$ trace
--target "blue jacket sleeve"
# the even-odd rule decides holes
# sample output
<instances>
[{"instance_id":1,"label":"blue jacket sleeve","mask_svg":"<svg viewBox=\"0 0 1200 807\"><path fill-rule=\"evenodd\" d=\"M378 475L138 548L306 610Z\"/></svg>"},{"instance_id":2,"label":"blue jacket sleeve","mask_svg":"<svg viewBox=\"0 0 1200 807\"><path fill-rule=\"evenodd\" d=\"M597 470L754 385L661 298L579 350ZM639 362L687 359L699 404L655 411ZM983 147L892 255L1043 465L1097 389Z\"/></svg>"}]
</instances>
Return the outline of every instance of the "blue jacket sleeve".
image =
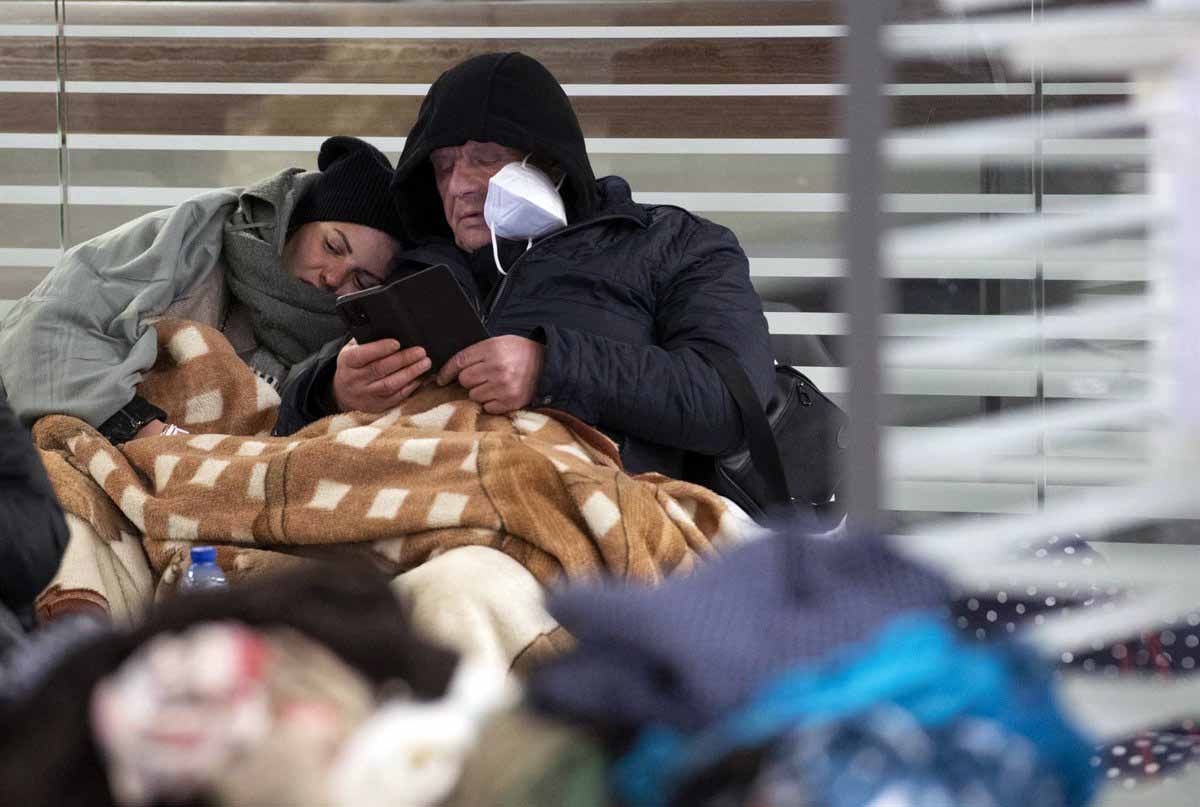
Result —
<instances>
[{"instance_id":1,"label":"blue jacket sleeve","mask_svg":"<svg viewBox=\"0 0 1200 807\"><path fill-rule=\"evenodd\" d=\"M718 375L698 351L712 345L722 346L738 356L763 404L774 389L773 361L762 304L750 281L748 260L731 231L699 219L666 286L657 295L656 346L637 346L554 324L542 328L547 352L535 402L565 410L604 429L655 443L713 456L734 451L742 442L742 426L737 406Z\"/></svg>"}]
</instances>

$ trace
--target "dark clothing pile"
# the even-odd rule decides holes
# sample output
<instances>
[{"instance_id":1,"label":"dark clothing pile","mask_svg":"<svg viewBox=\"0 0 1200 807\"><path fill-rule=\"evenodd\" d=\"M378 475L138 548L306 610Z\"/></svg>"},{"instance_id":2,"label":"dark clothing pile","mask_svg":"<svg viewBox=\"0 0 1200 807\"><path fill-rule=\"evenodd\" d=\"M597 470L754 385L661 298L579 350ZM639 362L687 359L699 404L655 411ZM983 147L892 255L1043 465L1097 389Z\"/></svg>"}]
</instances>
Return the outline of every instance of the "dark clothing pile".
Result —
<instances>
[{"instance_id":1,"label":"dark clothing pile","mask_svg":"<svg viewBox=\"0 0 1200 807\"><path fill-rule=\"evenodd\" d=\"M537 715L524 707L497 714L485 725L452 795L441 807L617 807L610 797L607 781L609 761L599 743L584 730Z\"/></svg>"},{"instance_id":2,"label":"dark clothing pile","mask_svg":"<svg viewBox=\"0 0 1200 807\"><path fill-rule=\"evenodd\" d=\"M212 592L198 592L159 604L142 625L130 631L101 631L77 642L19 701L0 705L0 782L4 804L98 807L114 804L105 769L89 724L89 705L95 685L118 669L127 658L154 637L208 622L232 621L254 628L289 628L322 645L374 684L400 684L419 699L437 698L445 692L457 662L456 656L417 637L408 626L406 613L382 576L361 568L324 567Z\"/></svg>"},{"instance_id":3,"label":"dark clothing pile","mask_svg":"<svg viewBox=\"0 0 1200 807\"><path fill-rule=\"evenodd\" d=\"M111 623L98 615L87 611L78 613L69 613L22 637L21 642L0 655L0 710L14 706L33 694L47 675L77 647L102 634L112 631Z\"/></svg>"},{"instance_id":4,"label":"dark clothing pile","mask_svg":"<svg viewBox=\"0 0 1200 807\"><path fill-rule=\"evenodd\" d=\"M530 691L536 703L586 721L635 726L657 721L688 730L701 728L747 700L768 682L800 662L815 662L834 648L863 641L900 612L943 608L949 592L938 576L897 556L880 538L871 535L855 541L783 539L757 541L721 561L705 565L687 577L673 578L655 589L613 583L569 588L553 597L549 605L555 617L581 642L578 649L540 671Z\"/></svg>"},{"instance_id":5,"label":"dark clothing pile","mask_svg":"<svg viewBox=\"0 0 1200 807\"><path fill-rule=\"evenodd\" d=\"M1010 641L981 646L962 638L948 617L950 590L941 577L901 557L877 536L825 540L795 532L754 543L681 579L673 579L654 590L608 585L576 586L551 598L550 610L579 640L579 647L536 672L530 683L531 702L546 713L596 730L617 758L610 773L613 790L626 807L765 803L862 805L895 793L896 804L961 804L963 793L989 794L999 799L988 803L1029 807L1081 807L1095 787L1090 748L1067 722L1055 702L1050 668ZM778 802L764 797L781 789L792 795Z\"/></svg>"},{"instance_id":6,"label":"dark clothing pile","mask_svg":"<svg viewBox=\"0 0 1200 807\"><path fill-rule=\"evenodd\" d=\"M8 635L10 642L17 637L15 624L18 620L25 629L32 628L32 604L35 597L50 581L57 570L67 544L67 529L63 514L29 436L5 400L0 397L0 606L11 613L0 621L9 627L0 637L0 650L4 645L3 635Z\"/></svg>"},{"instance_id":7,"label":"dark clothing pile","mask_svg":"<svg viewBox=\"0 0 1200 807\"><path fill-rule=\"evenodd\" d=\"M854 719L794 732L772 748L754 782L756 804L801 804L788 796L803 791L822 793L822 800L809 802L815 807L854 807L882 803L903 807L957 807L974 804L1009 805L1024 807L1058 807L1066 803L1055 768L1041 755L1033 742L991 720L967 717L934 727L923 726L903 709L881 705Z\"/></svg>"},{"instance_id":8,"label":"dark clothing pile","mask_svg":"<svg viewBox=\"0 0 1200 807\"><path fill-rule=\"evenodd\" d=\"M626 468L633 473L651 470L686 479L685 460L688 451L711 456L733 452L743 440L737 407L715 371L698 351L715 344L738 355L763 403L773 390L773 362L762 305L750 281L747 258L730 230L674 206L635 204L627 182L617 177L594 180L577 120L561 87L541 65L519 54L494 54L470 59L434 83L405 146L393 186L409 238L420 245L398 257L399 272L439 263L447 263L480 311L491 336L516 334L545 344L544 368L531 406L558 408L602 429L619 444ZM469 140L497 142L554 162L567 175L562 189L569 226L534 242L532 247L501 241L507 275L498 275L489 245L471 255L454 246L427 158L433 149ZM287 434L326 414L339 341L297 370L281 408L276 434Z\"/></svg>"}]
</instances>

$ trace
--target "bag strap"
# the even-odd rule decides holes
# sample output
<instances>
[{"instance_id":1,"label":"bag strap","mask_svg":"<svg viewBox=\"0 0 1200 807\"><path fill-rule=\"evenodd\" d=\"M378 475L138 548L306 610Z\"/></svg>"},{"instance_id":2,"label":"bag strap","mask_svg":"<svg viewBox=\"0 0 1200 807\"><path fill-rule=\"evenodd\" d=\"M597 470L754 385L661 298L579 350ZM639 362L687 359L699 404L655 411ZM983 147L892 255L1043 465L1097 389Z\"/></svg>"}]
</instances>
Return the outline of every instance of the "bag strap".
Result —
<instances>
[{"instance_id":1,"label":"bag strap","mask_svg":"<svg viewBox=\"0 0 1200 807\"><path fill-rule=\"evenodd\" d=\"M770 424L745 371L731 352L722 347L709 345L702 348L695 348L717 372L733 398L740 412L743 429L753 465L765 479L769 493L777 504L790 508L794 501L788 486L786 473Z\"/></svg>"}]
</instances>

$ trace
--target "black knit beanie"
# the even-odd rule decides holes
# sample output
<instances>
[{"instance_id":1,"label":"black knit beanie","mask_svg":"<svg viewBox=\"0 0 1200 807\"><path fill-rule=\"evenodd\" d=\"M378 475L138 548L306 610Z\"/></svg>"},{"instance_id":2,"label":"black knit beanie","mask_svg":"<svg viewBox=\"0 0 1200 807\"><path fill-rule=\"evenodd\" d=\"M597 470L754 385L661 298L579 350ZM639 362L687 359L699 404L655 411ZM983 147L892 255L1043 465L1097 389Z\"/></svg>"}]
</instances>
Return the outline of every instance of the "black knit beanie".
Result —
<instances>
[{"instance_id":1,"label":"black knit beanie","mask_svg":"<svg viewBox=\"0 0 1200 807\"><path fill-rule=\"evenodd\" d=\"M288 224L289 230L312 221L342 221L372 227L402 239L402 226L389 188L394 172L389 159L375 147L360 139L348 136L333 136L323 142L318 157L319 177L296 204Z\"/></svg>"}]
</instances>

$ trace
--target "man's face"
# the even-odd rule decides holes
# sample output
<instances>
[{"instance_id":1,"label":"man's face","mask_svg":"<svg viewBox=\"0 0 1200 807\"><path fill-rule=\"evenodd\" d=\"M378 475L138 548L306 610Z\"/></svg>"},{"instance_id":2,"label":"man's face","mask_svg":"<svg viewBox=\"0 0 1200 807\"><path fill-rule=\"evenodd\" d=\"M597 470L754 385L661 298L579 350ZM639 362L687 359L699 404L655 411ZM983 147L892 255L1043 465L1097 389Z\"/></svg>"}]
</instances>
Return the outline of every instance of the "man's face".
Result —
<instances>
[{"instance_id":1,"label":"man's face","mask_svg":"<svg viewBox=\"0 0 1200 807\"><path fill-rule=\"evenodd\" d=\"M463 250L472 252L490 243L490 232L484 220L483 213L489 179L509 163L522 160L526 154L518 150L490 142L468 141L460 146L445 147L432 151L430 158L438 191L442 200L444 215L454 235L456 244Z\"/></svg>"}]
</instances>

